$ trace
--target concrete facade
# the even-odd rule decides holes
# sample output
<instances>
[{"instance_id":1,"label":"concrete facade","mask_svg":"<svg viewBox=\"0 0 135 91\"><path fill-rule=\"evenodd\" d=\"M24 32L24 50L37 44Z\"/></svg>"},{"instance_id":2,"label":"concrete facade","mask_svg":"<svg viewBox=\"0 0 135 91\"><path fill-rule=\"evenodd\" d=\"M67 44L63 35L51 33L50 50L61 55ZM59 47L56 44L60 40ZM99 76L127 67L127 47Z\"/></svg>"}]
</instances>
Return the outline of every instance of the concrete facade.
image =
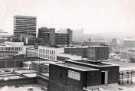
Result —
<instances>
[{"instance_id":1,"label":"concrete facade","mask_svg":"<svg viewBox=\"0 0 135 91\"><path fill-rule=\"evenodd\" d=\"M55 44L55 29L54 28L50 28L42 27L43 28L39 28L38 32L38 36L39 42L41 45L47 45L54 46Z\"/></svg>"},{"instance_id":2,"label":"concrete facade","mask_svg":"<svg viewBox=\"0 0 135 91\"><path fill-rule=\"evenodd\" d=\"M72 30L71 29L67 29L66 32L62 33L64 32L56 32L54 28L50 28L42 27L43 28L39 28L38 35L39 44L43 45L56 46L62 45L69 46L72 42Z\"/></svg>"},{"instance_id":3,"label":"concrete facade","mask_svg":"<svg viewBox=\"0 0 135 91\"><path fill-rule=\"evenodd\" d=\"M32 48L28 48L27 51L26 55L27 53L27 57L34 57L35 56L43 59L47 59L49 61L57 61L57 55L64 52L64 49L62 48L49 47L45 46L38 46L38 48L36 49Z\"/></svg>"},{"instance_id":4,"label":"concrete facade","mask_svg":"<svg viewBox=\"0 0 135 91\"><path fill-rule=\"evenodd\" d=\"M48 91L84 91L84 88L92 87L93 86L97 86L97 87L101 85L115 84L119 82L119 66L116 66L109 64L102 63L102 66L98 64L88 63L83 64L83 62L78 62L74 61L70 62L71 61L61 64L50 64L49 69L49 82Z\"/></svg>"},{"instance_id":5,"label":"concrete facade","mask_svg":"<svg viewBox=\"0 0 135 91\"><path fill-rule=\"evenodd\" d=\"M82 56L82 58L87 58L91 60L97 60L95 61L100 60L104 60L108 59L109 55L109 47L107 46L88 46L90 47L86 46L87 47L81 46L83 47L79 46L81 47L65 47L64 49L64 53L75 55Z\"/></svg>"},{"instance_id":6,"label":"concrete facade","mask_svg":"<svg viewBox=\"0 0 135 91\"><path fill-rule=\"evenodd\" d=\"M24 44L23 42L5 42L1 44L0 47L0 57L3 57L14 56L21 53L23 54L26 53L22 50L24 50L24 46L23 48Z\"/></svg>"},{"instance_id":7,"label":"concrete facade","mask_svg":"<svg viewBox=\"0 0 135 91\"><path fill-rule=\"evenodd\" d=\"M14 32L15 40L13 41L20 41L25 43L26 44L34 44L35 43L36 35L36 24L37 26L36 21L36 17L28 16L14 16Z\"/></svg>"}]
</instances>

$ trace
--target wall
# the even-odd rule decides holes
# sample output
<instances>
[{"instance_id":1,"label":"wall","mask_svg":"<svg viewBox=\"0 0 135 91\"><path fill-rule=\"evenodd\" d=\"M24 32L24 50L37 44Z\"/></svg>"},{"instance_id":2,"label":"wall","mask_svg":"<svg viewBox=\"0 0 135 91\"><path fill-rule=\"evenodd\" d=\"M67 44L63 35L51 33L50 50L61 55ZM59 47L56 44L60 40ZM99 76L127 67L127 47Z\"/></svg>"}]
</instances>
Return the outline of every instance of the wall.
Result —
<instances>
[{"instance_id":1,"label":"wall","mask_svg":"<svg viewBox=\"0 0 135 91\"><path fill-rule=\"evenodd\" d=\"M104 60L108 59L109 55L109 47L104 47L100 46L102 47L70 47L64 48L64 53L75 55L82 56L83 58L87 58L91 60Z\"/></svg>"},{"instance_id":2,"label":"wall","mask_svg":"<svg viewBox=\"0 0 135 91\"><path fill-rule=\"evenodd\" d=\"M87 72L87 82L86 80L87 86L91 86L100 85L101 83L101 72L99 71L91 71Z\"/></svg>"},{"instance_id":3,"label":"wall","mask_svg":"<svg viewBox=\"0 0 135 91\"><path fill-rule=\"evenodd\" d=\"M76 62L72 62L68 61L70 63L76 64L79 65L93 68L101 70L100 71L100 72L104 71L108 71L108 84L114 83L118 83L119 81L119 66L107 65L107 64L103 66L102 64L102 66L98 65L100 66L96 65L98 66L92 65L90 63L86 63L84 64L80 62L81 63Z\"/></svg>"},{"instance_id":4,"label":"wall","mask_svg":"<svg viewBox=\"0 0 135 91\"><path fill-rule=\"evenodd\" d=\"M50 64L49 69L49 91L84 91L81 89L85 86L90 86L100 84L100 72L98 71L92 71L86 72L88 71L82 71L69 68L63 67L56 65ZM74 75L72 76L76 78L73 78L69 77L69 73L68 73L69 71L78 72L76 73L80 74L80 78L79 80L75 74L72 74Z\"/></svg>"}]
</instances>

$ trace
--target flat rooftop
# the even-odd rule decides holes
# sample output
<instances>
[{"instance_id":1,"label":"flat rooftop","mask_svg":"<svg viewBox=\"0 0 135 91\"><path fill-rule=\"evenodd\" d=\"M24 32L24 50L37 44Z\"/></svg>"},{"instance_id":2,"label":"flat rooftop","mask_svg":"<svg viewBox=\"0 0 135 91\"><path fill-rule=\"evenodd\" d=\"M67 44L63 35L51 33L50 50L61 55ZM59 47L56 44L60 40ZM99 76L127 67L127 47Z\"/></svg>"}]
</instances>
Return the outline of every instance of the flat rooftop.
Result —
<instances>
[{"instance_id":1,"label":"flat rooftop","mask_svg":"<svg viewBox=\"0 0 135 91\"><path fill-rule=\"evenodd\" d=\"M96 62L85 60L68 60L67 62L75 63L87 65L97 67L108 67L113 66L117 66L119 65L107 62Z\"/></svg>"},{"instance_id":2,"label":"flat rooftop","mask_svg":"<svg viewBox=\"0 0 135 91\"><path fill-rule=\"evenodd\" d=\"M25 78L30 78L37 77L37 72L34 70L25 70L23 69L19 70L21 69L17 70L17 69L13 71L13 69L9 68L5 69L0 69L0 81L5 80L3 81L14 80Z\"/></svg>"},{"instance_id":3,"label":"flat rooftop","mask_svg":"<svg viewBox=\"0 0 135 91\"><path fill-rule=\"evenodd\" d=\"M86 67L74 64L70 63L62 63L60 64L55 64L55 65L68 68L70 69L82 71L96 71L99 70L94 68L88 67Z\"/></svg>"},{"instance_id":4,"label":"flat rooftop","mask_svg":"<svg viewBox=\"0 0 135 91\"><path fill-rule=\"evenodd\" d=\"M83 58L81 56L69 54L63 53L59 54L56 56L62 57L69 58L73 60L81 60Z\"/></svg>"},{"instance_id":5,"label":"flat rooftop","mask_svg":"<svg viewBox=\"0 0 135 91\"><path fill-rule=\"evenodd\" d=\"M90 46L80 46L68 47L64 47L67 48L85 48L98 47L109 47L107 46L97 45L94 45Z\"/></svg>"},{"instance_id":6,"label":"flat rooftop","mask_svg":"<svg viewBox=\"0 0 135 91\"><path fill-rule=\"evenodd\" d=\"M38 64L42 64L47 65L52 64L63 63L59 61L33 61L32 63Z\"/></svg>"}]
</instances>

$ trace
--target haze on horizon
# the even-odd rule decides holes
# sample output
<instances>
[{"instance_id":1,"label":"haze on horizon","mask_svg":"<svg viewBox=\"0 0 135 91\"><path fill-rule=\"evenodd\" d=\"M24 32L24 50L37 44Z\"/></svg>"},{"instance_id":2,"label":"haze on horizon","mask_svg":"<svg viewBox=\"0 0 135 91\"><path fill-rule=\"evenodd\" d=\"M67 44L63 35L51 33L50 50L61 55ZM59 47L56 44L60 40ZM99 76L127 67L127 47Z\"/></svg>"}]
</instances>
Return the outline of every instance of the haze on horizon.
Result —
<instances>
[{"instance_id":1,"label":"haze on horizon","mask_svg":"<svg viewBox=\"0 0 135 91\"><path fill-rule=\"evenodd\" d=\"M12 33L13 31L13 16L16 15L37 16L38 21L38 27L47 26L45 27L64 28L78 29L82 29L87 33L111 33L113 32L118 33L131 34L135 34L134 29L135 31L135 0L0 0L0 12L1 10L0 17L0 29L7 31L7 32Z\"/></svg>"}]
</instances>

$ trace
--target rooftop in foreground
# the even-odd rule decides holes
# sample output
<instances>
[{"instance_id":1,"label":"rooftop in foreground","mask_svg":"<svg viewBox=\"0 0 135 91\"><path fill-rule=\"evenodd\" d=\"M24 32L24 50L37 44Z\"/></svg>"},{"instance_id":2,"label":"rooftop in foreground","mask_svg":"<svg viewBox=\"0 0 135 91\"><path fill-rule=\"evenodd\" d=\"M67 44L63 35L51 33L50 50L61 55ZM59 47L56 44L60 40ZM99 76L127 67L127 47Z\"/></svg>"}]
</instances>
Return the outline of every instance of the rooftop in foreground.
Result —
<instances>
[{"instance_id":1,"label":"rooftop in foreground","mask_svg":"<svg viewBox=\"0 0 135 91\"><path fill-rule=\"evenodd\" d=\"M74 70L87 71L93 71L94 69L94 71L99 69L89 68L91 67L86 67L82 66L69 63L62 63L60 64L55 64L62 67L64 67L69 68Z\"/></svg>"},{"instance_id":2,"label":"rooftop in foreground","mask_svg":"<svg viewBox=\"0 0 135 91\"><path fill-rule=\"evenodd\" d=\"M99 61L100 62L96 61L98 62L94 61L88 60L67 60L67 62L76 63L88 65L98 67L108 67L113 66L117 66L119 65L107 62L103 62Z\"/></svg>"}]
</instances>

